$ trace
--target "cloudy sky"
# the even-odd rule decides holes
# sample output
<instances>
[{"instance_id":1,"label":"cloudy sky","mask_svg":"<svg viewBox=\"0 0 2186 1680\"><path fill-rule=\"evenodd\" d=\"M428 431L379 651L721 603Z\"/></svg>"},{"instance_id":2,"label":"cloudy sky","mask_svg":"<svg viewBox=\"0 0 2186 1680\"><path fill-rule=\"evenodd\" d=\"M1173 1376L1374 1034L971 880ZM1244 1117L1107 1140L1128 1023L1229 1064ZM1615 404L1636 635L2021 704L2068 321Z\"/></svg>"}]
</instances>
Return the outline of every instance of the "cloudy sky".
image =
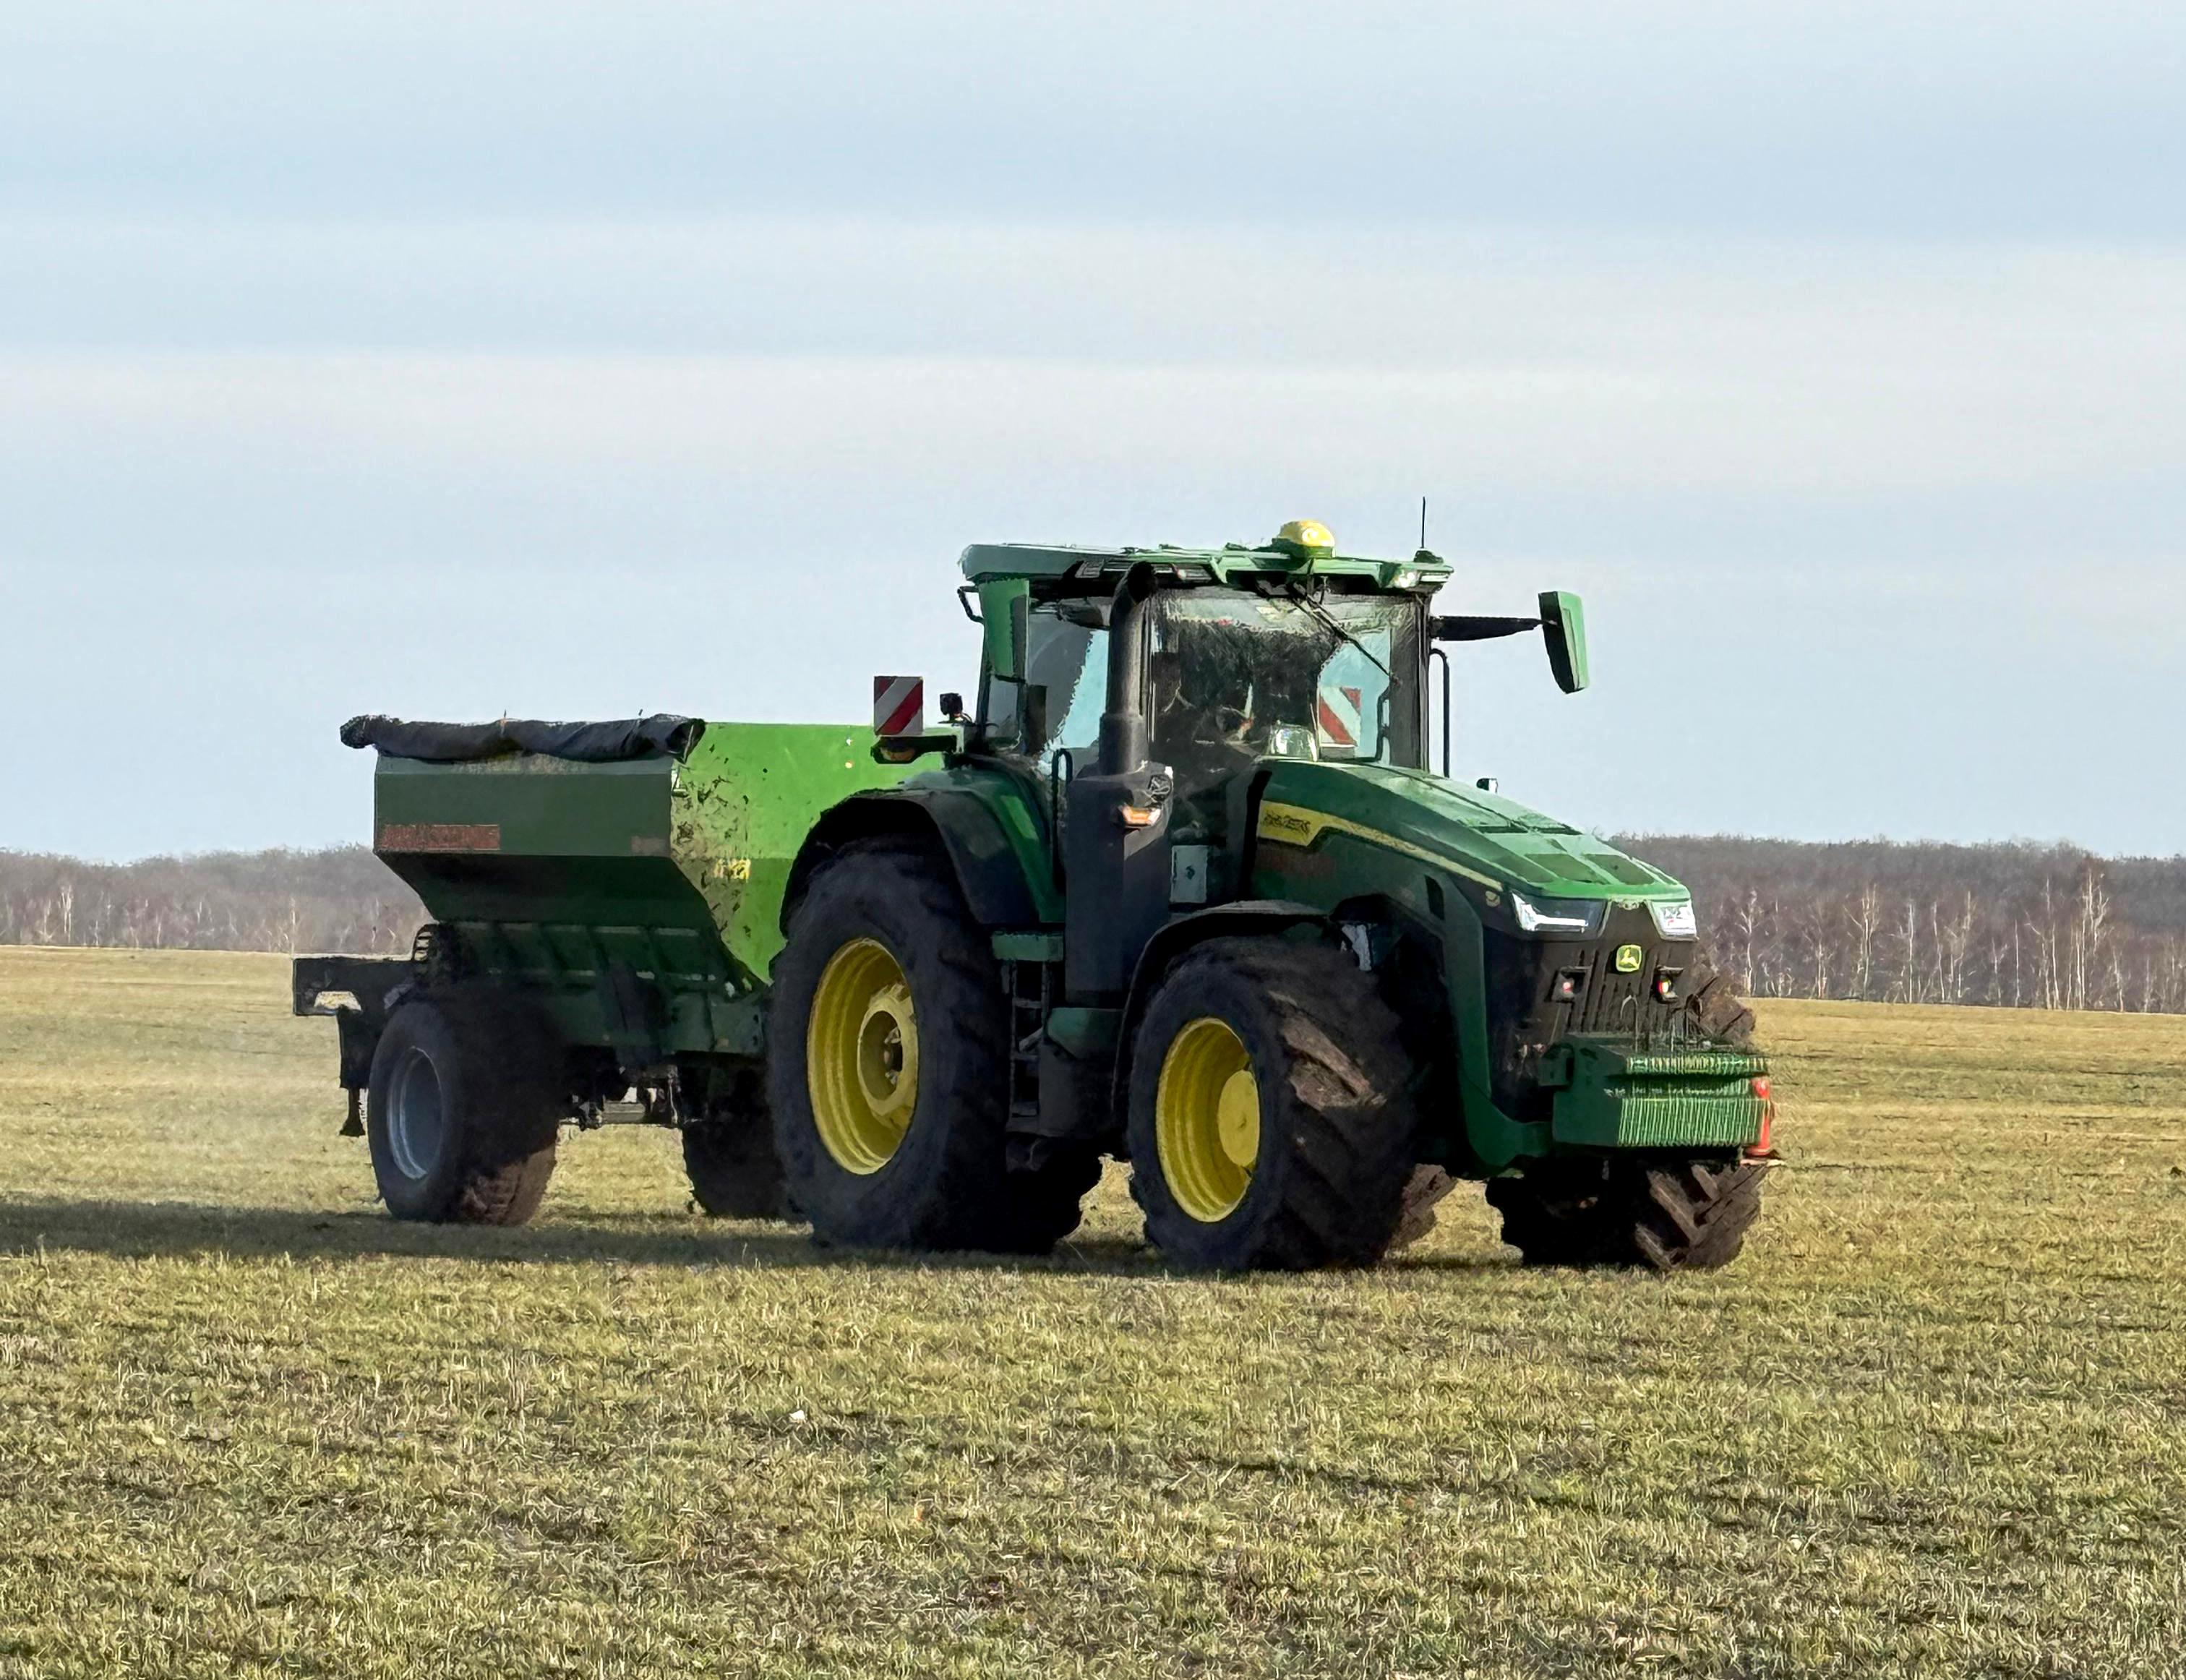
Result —
<instances>
[{"instance_id":1,"label":"cloudy sky","mask_svg":"<svg viewBox=\"0 0 2186 1680\"><path fill-rule=\"evenodd\" d=\"M1813 837L2065 837L2116 853L2186 849L2179 747L2186 591L2186 12L2175 5L1255 4L95 4L0 7L0 846L109 856L362 837L370 765L334 738L351 712L856 719L876 669L961 683L977 654L950 592L967 540L1254 541L1309 513L1356 552L1409 552L1424 494L1435 546L1459 560L1447 610L1521 611L1542 586L1578 588L1590 607L1596 688L1560 697L1533 644L1462 656L1460 770L1588 826Z\"/></svg>"}]
</instances>

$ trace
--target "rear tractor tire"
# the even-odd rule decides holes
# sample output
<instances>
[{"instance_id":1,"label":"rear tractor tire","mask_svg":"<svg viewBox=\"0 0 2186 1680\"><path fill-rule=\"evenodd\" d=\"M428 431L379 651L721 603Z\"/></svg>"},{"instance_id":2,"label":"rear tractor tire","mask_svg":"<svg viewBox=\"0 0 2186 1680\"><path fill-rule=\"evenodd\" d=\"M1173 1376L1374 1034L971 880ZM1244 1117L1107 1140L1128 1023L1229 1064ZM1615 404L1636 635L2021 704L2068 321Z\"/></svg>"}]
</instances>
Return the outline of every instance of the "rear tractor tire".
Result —
<instances>
[{"instance_id":1,"label":"rear tractor tire","mask_svg":"<svg viewBox=\"0 0 2186 1680\"><path fill-rule=\"evenodd\" d=\"M854 843L816 871L789 921L788 944L773 968L767 1092L788 1196L821 1240L853 1246L1041 1253L1078 1226L1081 1198L1099 1174L1096 1154L1073 1150L1029 1170L1010 1170L1007 1149L1010 1012L1000 969L945 859L914 843L889 839Z\"/></svg>"},{"instance_id":2,"label":"rear tractor tire","mask_svg":"<svg viewBox=\"0 0 2186 1680\"><path fill-rule=\"evenodd\" d=\"M391 1215L409 1221L513 1225L527 1222L540 1207L553 1169L558 1128L566 1106L558 1056L552 1036L518 1005L488 994L455 994L406 1001L391 1016L374 1053L367 1090L366 1132L377 1185Z\"/></svg>"},{"instance_id":3,"label":"rear tractor tire","mask_svg":"<svg viewBox=\"0 0 2186 1680\"><path fill-rule=\"evenodd\" d=\"M1234 1271L1373 1265L1393 1242L1413 1163L1416 1121L1398 1019L1346 950L1257 938L1210 939L1177 962L1153 994L1133 1041L1127 1132L1133 1193L1145 1213L1148 1239L1174 1262L1190 1268Z\"/></svg>"},{"instance_id":4,"label":"rear tractor tire","mask_svg":"<svg viewBox=\"0 0 2186 1680\"><path fill-rule=\"evenodd\" d=\"M1647 1267L1662 1272L1720 1268L1739 1255L1747 1230L1759 1212L1766 1164L1741 1158L1715 1156L1679 1159L1601 1159L1545 1162L1488 1183L1487 1199L1503 1216L1503 1239L1534 1265Z\"/></svg>"}]
</instances>

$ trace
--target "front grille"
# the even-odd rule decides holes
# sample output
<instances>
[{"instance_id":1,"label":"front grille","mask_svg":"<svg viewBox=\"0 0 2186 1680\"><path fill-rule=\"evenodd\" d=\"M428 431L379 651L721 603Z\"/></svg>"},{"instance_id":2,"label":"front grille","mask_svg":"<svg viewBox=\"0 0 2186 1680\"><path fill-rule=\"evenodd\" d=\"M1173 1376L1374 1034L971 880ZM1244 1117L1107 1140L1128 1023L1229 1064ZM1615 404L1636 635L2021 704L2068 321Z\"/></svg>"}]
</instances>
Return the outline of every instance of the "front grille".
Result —
<instances>
[{"instance_id":1,"label":"front grille","mask_svg":"<svg viewBox=\"0 0 2186 1680\"><path fill-rule=\"evenodd\" d=\"M1600 937L1586 942L1542 941L1487 929L1484 934L1494 1090L1499 1105L1516 1119L1547 1120L1553 1096L1538 1084L1542 1057L1550 1047L1572 1035L1609 1039L1637 1050L1674 1050L1700 1043L1684 1008L1685 985L1697 949L1692 942L1662 939L1646 908L1610 909ZM1627 944L1640 946L1642 961L1634 972L1618 973L1614 954ZM1656 994L1657 979L1673 972L1676 980L1668 1001ZM1575 996L1567 1000L1558 992L1567 976L1574 983Z\"/></svg>"}]
</instances>

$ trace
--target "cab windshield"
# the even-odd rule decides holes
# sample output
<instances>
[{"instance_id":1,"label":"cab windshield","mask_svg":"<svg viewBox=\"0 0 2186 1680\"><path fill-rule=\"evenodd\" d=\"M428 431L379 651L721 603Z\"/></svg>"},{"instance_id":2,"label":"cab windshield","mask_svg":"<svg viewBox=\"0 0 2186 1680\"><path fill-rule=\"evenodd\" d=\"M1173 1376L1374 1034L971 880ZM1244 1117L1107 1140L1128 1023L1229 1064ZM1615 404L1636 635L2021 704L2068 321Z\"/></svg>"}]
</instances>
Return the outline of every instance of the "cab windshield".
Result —
<instances>
[{"instance_id":1,"label":"cab windshield","mask_svg":"<svg viewBox=\"0 0 2186 1680\"><path fill-rule=\"evenodd\" d=\"M1147 705L1156 757L1174 765L1186 792L1211 785L1261 757L1281 757L1417 765L1421 763L1419 685L1420 604L1410 596L1277 594L1199 589L1163 591L1152 602Z\"/></svg>"}]
</instances>

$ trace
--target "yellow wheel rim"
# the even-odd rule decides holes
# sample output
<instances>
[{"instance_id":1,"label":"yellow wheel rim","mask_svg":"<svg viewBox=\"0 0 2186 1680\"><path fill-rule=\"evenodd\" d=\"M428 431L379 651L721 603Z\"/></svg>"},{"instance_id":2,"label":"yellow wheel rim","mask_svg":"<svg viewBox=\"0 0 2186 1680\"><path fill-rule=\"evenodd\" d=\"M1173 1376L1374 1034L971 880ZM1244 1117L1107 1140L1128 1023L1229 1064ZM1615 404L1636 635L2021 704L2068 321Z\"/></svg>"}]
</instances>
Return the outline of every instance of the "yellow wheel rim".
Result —
<instances>
[{"instance_id":1,"label":"yellow wheel rim","mask_svg":"<svg viewBox=\"0 0 2186 1680\"><path fill-rule=\"evenodd\" d=\"M894 1156L917 1106L918 1044L911 994L901 966L883 944L866 938L844 944L829 960L821 974L808 1020L806 1056L808 1089L820 1140L831 1156L847 1171L862 1175L877 1172Z\"/></svg>"},{"instance_id":2,"label":"yellow wheel rim","mask_svg":"<svg viewBox=\"0 0 2186 1680\"><path fill-rule=\"evenodd\" d=\"M1156 1091L1155 1134L1160 1168L1171 1196L1185 1213L1201 1223L1217 1224L1237 1208L1250 1187L1261 1140L1259 1092L1248 1054L1238 1033L1224 1021L1212 1016L1196 1019L1179 1031L1164 1054Z\"/></svg>"}]
</instances>

